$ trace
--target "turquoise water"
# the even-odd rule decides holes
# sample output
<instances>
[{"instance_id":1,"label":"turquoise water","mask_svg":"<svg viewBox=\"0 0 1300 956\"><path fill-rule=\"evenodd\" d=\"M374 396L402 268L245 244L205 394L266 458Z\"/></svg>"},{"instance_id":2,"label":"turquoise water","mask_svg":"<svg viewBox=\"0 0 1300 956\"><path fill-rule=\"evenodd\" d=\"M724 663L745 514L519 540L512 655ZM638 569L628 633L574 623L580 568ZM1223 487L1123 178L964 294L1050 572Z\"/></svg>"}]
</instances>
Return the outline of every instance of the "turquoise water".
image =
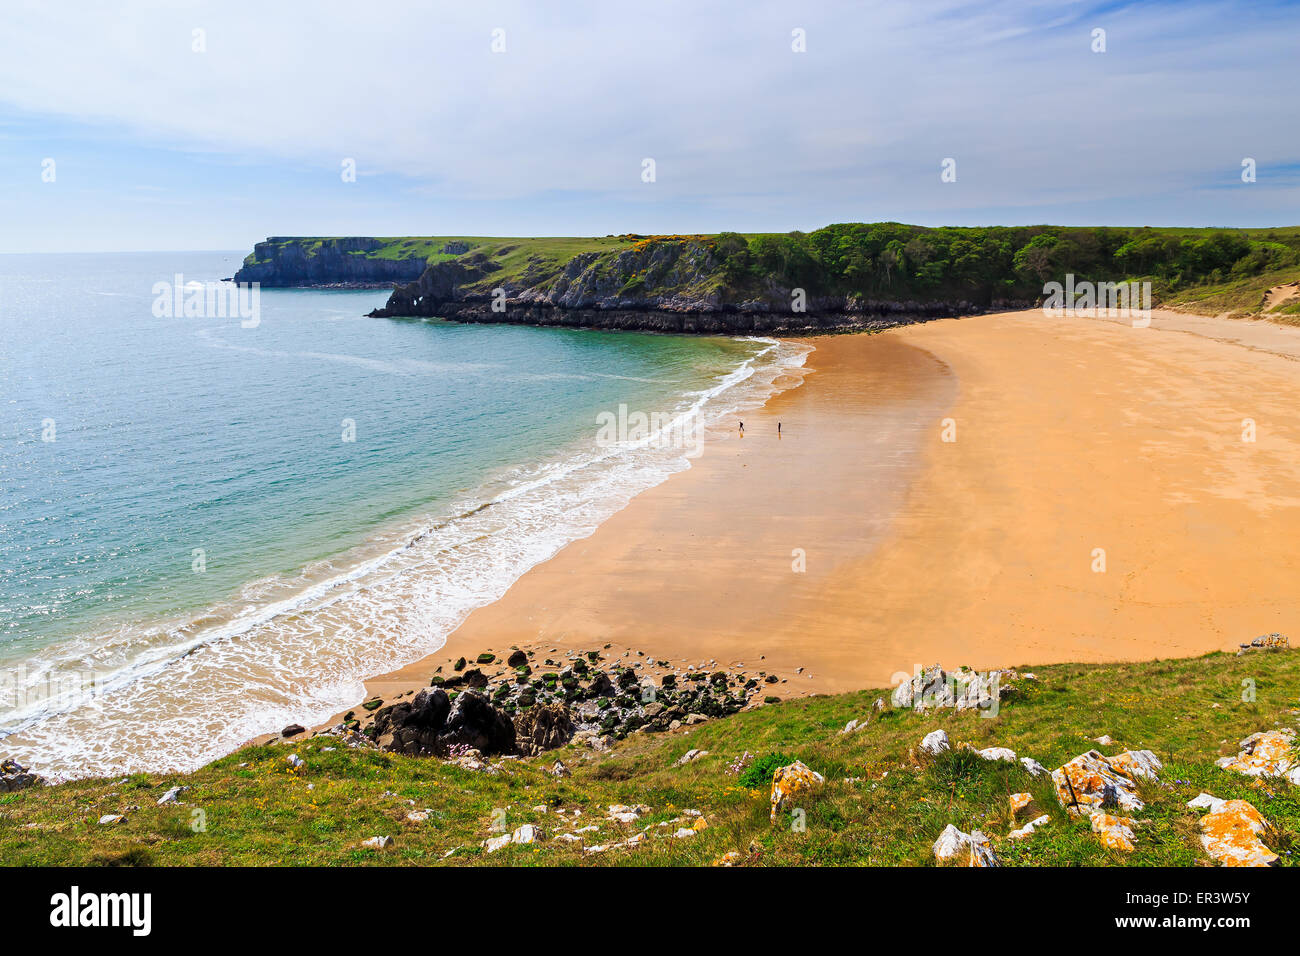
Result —
<instances>
[{"instance_id":1,"label":"turquoise water","mask_svg":"<svg viewBox=\"0 0 1300 956\"><path fill-rule=\"evenodd\" d=\"M683 337L364 318L387 295L382 291L262 290L256 327L237 318L156 316L156 282L212 282L235 272L237 253L124 255L0 256L0 704L0 749L53 774L195 766L259 732L324 717L361 696L360 680L431 653L472 608L496 599L521 573L595 527L634 495L689 465L680 445L598 441L598 416L628 409L712 419L769 395L773 376L802 353L766 340Z\"/></svg>"}]
</instances>

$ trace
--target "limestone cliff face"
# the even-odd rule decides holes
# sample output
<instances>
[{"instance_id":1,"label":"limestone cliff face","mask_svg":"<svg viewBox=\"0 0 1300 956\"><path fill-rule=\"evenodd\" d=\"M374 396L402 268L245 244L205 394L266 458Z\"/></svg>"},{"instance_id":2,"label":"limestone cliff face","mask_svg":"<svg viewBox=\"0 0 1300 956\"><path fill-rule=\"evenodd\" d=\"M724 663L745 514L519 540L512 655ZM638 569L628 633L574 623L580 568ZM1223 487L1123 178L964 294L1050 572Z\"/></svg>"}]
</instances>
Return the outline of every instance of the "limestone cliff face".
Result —
<instances>
[{"instance_id":1,"label":"limestone cliff face","mask_svg":"<svg viewBox=\"0 0 1300 956\"><path fill-rule=\"evenodd\" d=\"M430 265L416 281L396 288L384 307L370 314L379 317L429 316L461 321L700 333L788 333L854 328L879 328L932 318L987 311L971 302L872 301L852 296L806 296L802 310L794 309L795 290L772 279L741 291L729 291L724 267L711 243L703 241L641 243L613 253L584 252L558 263L539 256L514 269L487 255L474 254Z\"/></svg>"},{"instance_id":2,"label":"limestone cliff face","mask_svg":"<svg viewBox=\"0 0 1300 956\"><path fill-rule=\"evenodd\" d=\"M402 258L377 257L373 254L384 249L390 244L380 239L359 237L328 239L272 237L258 244L233 278L240 283L259 283L264 287L390 287L417 279L426 269L426 258L419 255Z\"/></svg>"}]
</instances>

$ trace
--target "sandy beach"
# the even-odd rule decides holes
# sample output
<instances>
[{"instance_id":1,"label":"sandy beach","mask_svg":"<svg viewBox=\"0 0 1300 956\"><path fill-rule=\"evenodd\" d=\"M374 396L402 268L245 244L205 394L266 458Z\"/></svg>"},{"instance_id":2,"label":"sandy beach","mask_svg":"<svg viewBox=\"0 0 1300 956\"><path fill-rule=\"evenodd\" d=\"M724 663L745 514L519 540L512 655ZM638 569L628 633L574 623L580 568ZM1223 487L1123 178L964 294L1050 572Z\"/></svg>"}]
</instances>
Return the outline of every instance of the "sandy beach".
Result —
<instances>
[{"instance_id":1,"label":"sandy beach","mask_svg":"<svg viewBox=\"0 0 1300 956\"><path fill-rule=\"evenodd\" d=\"M1288 405L1300 385L1300 329L1160 312L1149 327L1031 311L935 321L880 333L815 337L804 382L745 415L745 434L723 429L691 468L639 497L595 532L523 576L501 600L470 615L438 654L367 684L383 697L427 684L432 671L458 657L522 646L546 652L612 646L679 663L742 664L782 675L781 696L882 686L921 665L990 667L1183 656L1230 648L1261 633L1292 630L1300 605L1296 541L1300 528L1300 426Z\"/></svg>"}]
</instances>

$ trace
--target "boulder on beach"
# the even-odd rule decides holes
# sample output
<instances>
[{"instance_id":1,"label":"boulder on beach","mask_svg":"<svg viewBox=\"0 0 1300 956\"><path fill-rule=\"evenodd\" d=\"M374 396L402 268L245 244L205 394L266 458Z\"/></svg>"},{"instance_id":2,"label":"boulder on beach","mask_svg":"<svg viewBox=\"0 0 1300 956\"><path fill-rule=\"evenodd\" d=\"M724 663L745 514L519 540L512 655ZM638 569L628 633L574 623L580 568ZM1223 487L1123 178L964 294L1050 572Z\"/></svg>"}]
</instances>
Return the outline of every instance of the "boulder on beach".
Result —
<instances>
[{"instance_id":1,"label":"boulder on beach","mask_svg":"<svg viewBox=\"0 0 1300 956\"><path fill-rule=\"evenodd\" d=\"M439 742L445 746L461 746L478 750L485 755L514 753L516 742L515 726L507 715L493 707L486 697L473 691L467 691L459 695L451 707L443 733L439 737Z\"/></svg>"},{"instance_id":2,"label":"boulder on beach","mask_svg":"<svg viewBox=\"0 0 1300 956\"><path fill-rule=\"evenodd\" d=\"M574 725L567 706L560 701L532 707L516 716L514 720L517 747L520 753L530 756L565 745L574 734Z\"/></svg>"},{"instance_id":3,"label":"boulder on beach","mask_svg":"<svg viewBox=\"0 0 1300 956\"><path fill-rule=\"evenodd\" d=\"M440 687L420 691L412 700L391 706L378 712L373 725L375 742L383 749L410 755L429 755L442 753L439 737L445 726L452 705L447 694Z\"/></svg>"}]
</instances>

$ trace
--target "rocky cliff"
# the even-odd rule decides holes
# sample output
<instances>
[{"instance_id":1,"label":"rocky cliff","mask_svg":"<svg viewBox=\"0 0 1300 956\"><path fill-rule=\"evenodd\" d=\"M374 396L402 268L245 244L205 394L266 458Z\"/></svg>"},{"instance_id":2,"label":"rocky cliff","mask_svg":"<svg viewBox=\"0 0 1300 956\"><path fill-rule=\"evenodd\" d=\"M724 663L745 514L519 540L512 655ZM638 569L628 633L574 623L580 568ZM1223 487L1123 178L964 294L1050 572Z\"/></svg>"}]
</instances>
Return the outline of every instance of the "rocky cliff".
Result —
<instances>
[{"instance_id":1,"label":"rocky cliff","mask_svg":"<svg viewBox=\"0 0 1300 956\"><path fill-rule=\"evenodd\" d=\"M259 283L264 287L390 287L417 279L425 270L428 261L426 245L417 241L360 237L342 238L311 238L271 237L258 244L233 278L238 283Z\"/></svg>"},{"instance_id":2,"label":"rocky cliff","mask_svg":"<svg viewBox=\"0 0 1300 956\"><path fill-rule=\"evenodd\" d=\"M549 254L542 248L530 253L525 239L509 245L479 247L455 258L431 264L415 281L397 288L375 316L434 316L460 321L705 333L785 333L848 328L879 328L932 318L988 311L987 307L956 299L929 301L876 299L849 294L815 294L771 275L755 275L752 270L737 274L715 237L630 237L621 247L580 252L565 258Z\"/></svg>"}]
</instances>

